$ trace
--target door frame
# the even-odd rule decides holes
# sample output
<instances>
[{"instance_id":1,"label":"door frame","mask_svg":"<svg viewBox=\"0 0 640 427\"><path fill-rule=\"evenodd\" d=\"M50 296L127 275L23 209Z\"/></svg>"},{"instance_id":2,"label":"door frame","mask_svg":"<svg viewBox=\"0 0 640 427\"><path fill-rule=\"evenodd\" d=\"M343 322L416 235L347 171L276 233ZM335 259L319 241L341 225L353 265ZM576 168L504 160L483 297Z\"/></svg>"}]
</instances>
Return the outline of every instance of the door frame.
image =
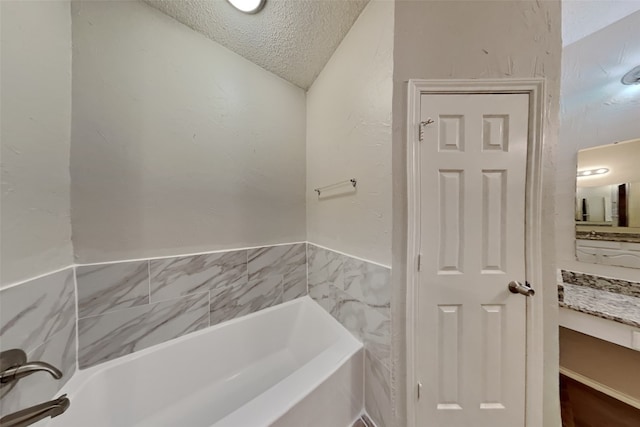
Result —
<instances>
[{"instance_id":1,"label":"door frame","mask_svg":"<svg viewBox=\"0 0 640 427\"><path fill-rule=\"evenodd\" d=\"M407 263L406 267L407 289L406 295L407 387L407 417L408 427L417 427L417 399L416 356L418 302L416 297L419 284L418 261L420 234L420 148L419 133L421 95L426 94L529 94L529 128L528 137L525 206L525 263L526 279L536 290L536 297L527 298L526 317L525 427L541 426L543 422L543 383L544 372L543 341L543 309L544 291L542 253L542 238L543 132L545 79L526 79L429 80L413 79L408 81L407 128L407 194L408 198L407 213Z\"/></svg>"}]
</instances>

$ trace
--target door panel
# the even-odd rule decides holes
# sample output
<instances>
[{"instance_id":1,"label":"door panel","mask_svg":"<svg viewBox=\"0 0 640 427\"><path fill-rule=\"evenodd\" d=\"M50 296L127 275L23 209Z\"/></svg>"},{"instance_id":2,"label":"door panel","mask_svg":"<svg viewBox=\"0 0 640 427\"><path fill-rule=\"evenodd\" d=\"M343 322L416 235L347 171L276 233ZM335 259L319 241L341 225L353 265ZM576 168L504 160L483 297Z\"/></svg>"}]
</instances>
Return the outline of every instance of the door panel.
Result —
<instances>
[{"instance_id":1,"label":"door panel","mask_svg":"<svg viewBox=\"0 0 640 427\"><path fill-rule=\"evenodd\" d=\"M420 426L465 427L515 427L524 425L525 385L526 297L509 293L507 286L511 280L525 281L525 185L528 132L529 98L524 94L426 94L421 96L421 121L434 120L432 124L424 127L424 138L420 148L420 251L422 255L418 294L418 377L425 389L418 403Z\"/></svg>"}]
</instances>

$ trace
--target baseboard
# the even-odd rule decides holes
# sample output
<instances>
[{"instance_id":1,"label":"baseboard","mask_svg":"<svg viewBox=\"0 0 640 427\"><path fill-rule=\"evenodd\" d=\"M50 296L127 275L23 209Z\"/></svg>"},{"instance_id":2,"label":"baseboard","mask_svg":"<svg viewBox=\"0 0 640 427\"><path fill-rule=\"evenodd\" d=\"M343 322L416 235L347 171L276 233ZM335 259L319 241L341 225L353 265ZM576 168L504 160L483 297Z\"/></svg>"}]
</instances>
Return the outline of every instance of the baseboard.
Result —
<instances>
[{"instance_id":1,"label":"baseboard","mask_svg":"<svg viewBox=\"0 0 640 427\"><path fill-rule=\"evenodd\" d=\"M591 388L609 396L635 408L640 409L640 400L637 399L590 378L564 367L560 367L560 373Z\"/></svg>"}]
</instances>

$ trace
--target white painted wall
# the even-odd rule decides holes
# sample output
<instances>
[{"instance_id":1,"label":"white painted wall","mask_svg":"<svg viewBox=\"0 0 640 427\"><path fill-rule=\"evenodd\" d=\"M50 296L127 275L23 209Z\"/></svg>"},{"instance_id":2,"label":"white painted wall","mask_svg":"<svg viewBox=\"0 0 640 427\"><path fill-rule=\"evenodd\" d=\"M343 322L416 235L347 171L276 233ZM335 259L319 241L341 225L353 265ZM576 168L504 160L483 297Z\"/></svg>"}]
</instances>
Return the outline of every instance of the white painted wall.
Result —
<instances>
[{"instance_id":1,"label":"white painted wall","mask_svg":"<svg viewBox=\"0 0 640 427\"><path fill-rule=\"evenodd\" d=\"M628 280L637 281L640 273L635 269L578 262L575 258L574 205L576 185L577 152L582 149L640 137L640 85L628 86L620 84L620 78L633 67L640 64L640 45L637 41L637 34L640 27L640 11L635 13L611 25L564 48L562 60L562 103L560 137L556 183L556 250L558 267L588 273Z\"/></svg>"},{"instance_id":2,"label":"white painted wall","mask_svg":"<svg viewBox=\"0 0 640 427\"><path fill-rule=\"evenodd\" d=\"M63 267L72 262L71 227L69 215L70 201L69 157L71 116L71 26L69 1L1 1L0 5L1 25L1 136L1 155L2 165L0 287Z\"/></svg>"},{"instance_id":3,"label":"white painted wall","mask_svg":"<svg viewBox=\"0 0 640 427\"><path fill-rule=\"evenodd\" d=\"M554 152L557 140L558 126L561 37L561 13L559 0L538 2L530 1L501 1L493 2L461 1L398 1L395 10L393 129L393 298L392 302L393 328L394 387L396 407L402 412L406 404L405 387L401 380L405 375L405 358L404 327L406 308L406 283L401 266L406 264L406 127L406 104L407 80L414 78L428 79L546 77L546 116L544 124L544 152L543 223L552 224L554 208L554 178L555 169ZM544 426L560 426L558 398L558 330L553 227L548 227L543 233L545 283L533 284L540 289L544 287L544 341L542 350L545 358L543 385L545 396L537 396L544 401ZM401 412L397 425L406 425Z\"/></svg>"},{"instance_id":4,"label":"white painted wall","mask_svg":"<svg viewBox=\"0 0 640 427\"><path fill-rule=\"evenodd\" d=\"M305 240L305 92L264 70L145 4L138 2L77 2L72 5L74 58L72 149L71 163L73 239L78 262L93 262L146 257Z\"/></svg>"},{"instance_id":5,"label":"white painted wall","mask_svg":"<svg viewBox=\"0 0 640 427\"><path fill-rule=\"evenodd\" d=\"M393 56L393 2L373 0L364 10L325 67L309 90L307 97L307 237L311 242L386 265L391 265L391 113ZM323 193L320 199L312 189L345 180L356 177L358 183L356 192L348 185Z\"/></svg>"}]
</instances>

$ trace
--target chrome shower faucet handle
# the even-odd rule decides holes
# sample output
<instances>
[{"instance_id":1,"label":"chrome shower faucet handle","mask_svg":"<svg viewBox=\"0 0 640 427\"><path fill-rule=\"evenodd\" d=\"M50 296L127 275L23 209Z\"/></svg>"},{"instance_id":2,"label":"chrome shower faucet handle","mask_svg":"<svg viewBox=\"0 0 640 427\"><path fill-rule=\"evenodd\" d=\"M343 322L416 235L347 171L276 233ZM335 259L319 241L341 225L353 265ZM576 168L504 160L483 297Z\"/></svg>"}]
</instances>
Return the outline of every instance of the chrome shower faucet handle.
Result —
<instances>
[{"instance_id":1,"label":"chrome shower faucet handle","mask_svg":"<svg viewBox=\"0 0 640 427\"><path fill-rule=\"evenodd\" d=\"M63 374L59 369L47 363L38 361L32 362L27 362L27 357L25 351L18 349L11 349L0 353L0 398L8 393L15 385L18 380L34 373L43 371L49 373L53 378L58 379L62 378Z\"/></svg>"}]
</instances>

